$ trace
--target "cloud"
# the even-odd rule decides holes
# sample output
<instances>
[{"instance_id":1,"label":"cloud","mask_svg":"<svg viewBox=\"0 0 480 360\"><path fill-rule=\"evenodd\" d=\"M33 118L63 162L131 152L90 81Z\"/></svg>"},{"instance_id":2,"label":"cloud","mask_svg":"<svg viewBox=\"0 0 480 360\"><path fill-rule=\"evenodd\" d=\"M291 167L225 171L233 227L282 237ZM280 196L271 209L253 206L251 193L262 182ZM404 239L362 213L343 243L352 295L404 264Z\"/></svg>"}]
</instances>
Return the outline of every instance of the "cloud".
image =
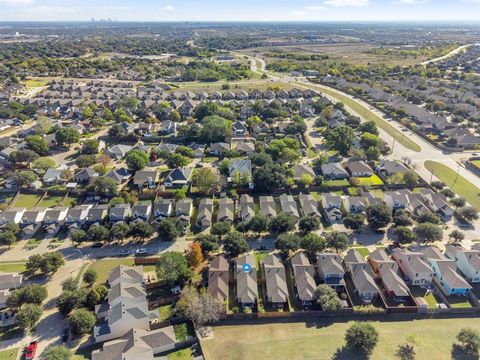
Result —
<instances>
[{"instance_id":1,"label":"cloud","mask_svg":"<svg viewBox=\"0 0 480 360\"><path fill-rule=\"evenodd\" d=\"M320 11L325 10L325 7L321 6L306 6L305 8L306 10L315 11Z\"/></svg>"},{"instance_id":2,"label":"cloud","mask_svg":"<svg viewBox=\"0 0 480 360\"><path fill-rule=\"evenodd\" d=\"M370 0L326 0L324 3L331 6L338 7L357 6L368 6L370 2Z\"/></svg>"},{"instance_id":3,"label":"cloud","mask_svg":"<svg viewBox=\"0 0 480 360\"><path fill-rule=\"evenodd\" d=\"M101 8L105 10L127 10L131 8L127 6L113 5L105 5L101 7Z\"/></svg>"},{"instance_id":4,"label":"cloud","mask_svg":"<svg viewBox=\"0 0 480 360\"><path fill-rule=\"evenodd\" d=\"M299 16L300 15L304 15L307 13L303 11L291 11L290 13L293 15Z\"/></svg>"},{"instance_id":5,"label":"cloud","mask_svg":"<svg viewBox=\"0 0 480 360\"><path fill-rule=\"evenodd\" d=\"M174 7L169 5L168 5L164 7L164 10L167 11L173 11L174 9Z\"/></svg>"},{"instance_id":6,"label":"cloud","mask_svg":"<svg viewBox=\"0 0 480 360\"><path fill-rule=\"evenodd\" d=\"M17 5L32 4L33 2L33 0L0 0L0 3L3 3L9 5Z\"/></svg>"},{"instance_id":7,"label":"cloud","mask_svg":"<svg viewBox=\"0 0 480 360\"><path fill-rule=\"evenodd\" d=\"M396 0L392 3L397 4L414 5L427 3L429 1L427 0Z\"/></svg>"}]
</instances>

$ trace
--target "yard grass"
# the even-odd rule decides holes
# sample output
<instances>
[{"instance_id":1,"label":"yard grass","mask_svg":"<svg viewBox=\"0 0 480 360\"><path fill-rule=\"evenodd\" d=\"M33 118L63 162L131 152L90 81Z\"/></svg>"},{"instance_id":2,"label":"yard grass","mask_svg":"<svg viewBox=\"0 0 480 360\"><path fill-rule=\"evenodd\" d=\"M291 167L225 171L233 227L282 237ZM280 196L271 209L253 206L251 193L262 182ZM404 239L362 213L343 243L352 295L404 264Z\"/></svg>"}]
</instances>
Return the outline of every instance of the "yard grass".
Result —
<instances>
[{"instance_id":1,"label":"yard grass","mask_svg":"<svg viewBox=\"0 0 480 360\"><path fill-rule=\"evenodd\" d=\"M373 195L373 196L382 200L384 199L384 194L383 190L379 189L371 189L373 190L369 190L369 193Z\"/></svg>"},{"instance_id":2,"label":"yard grass","mask_svg":"<svg viewBox=\"0 0 480 360\"><path fill-rule=\"evenodd\" d=\"M435 176L442 181L449 187L459 195L467 199L470 204L478 210L480 210L480 188L471 183L459 174L458 179L457 177L457 173L447 166L440 163L429 160L425 161L425 167ZM456 182L454 180L457 178Z\"/></svg>"},{"instance_id":3,"label":"yard grass","mask_svg":"<svg viewBox=\"0 0 480 360\"><path fill-rule=\"evenodd\" d=\"M446 298L451 308L470 308L473 306L472 305L465 296L448 296Z\"/></svg>"},{"instance_id":4,"label":"yard grass","mask_svg":"<svg viewBox=\"0 0 480 360\"><path fill-rule=\"evenodd\" d=\"M344 179L342 180L328 180L323 182L323 186L324 185L328 187L345 187L350 186L348 180Z\"/></svg>"},{"instance_id":5,"label":"yard grass","mask_svg":"<svg viewBox=\"0 0 480 360\"><path fill-rule=\"evenodd\" d=\"M61 196L49 196L47 195L39 202L37 206L39 207L48 208L53 207L59 205L61 201L64 198Z\"/></svg>"},{"instance_id":6,"label":"yard grass","mask_svg":"<svg viewBox=\"0 0 480 360\"><path fill-rule=\"evenodd\" d=\"M0 360L16 360L20 349L18 348L13 348L11 349L0 351Z\"/></svg>"},{"instance_id":7,"label":"yard grass","mask_svg":"<svg viewBox=\"0 0 480 360\"><path fill-rule=\"evenodd\" d=\"M133 258L124 258L120 259L102 259L97 261L88 267L88 269L94 270L97 272L98 276L96 283L99 284L105 283L111 270L120 265L134 266L134 262Z\"/></svg>"},{"instance_id":8,"label":"yard grass","mask_svg":"<svg viewBox=\"0 0 480 360\"><path fill-rule=\"evenodd\" d=\"M428 304L428 307L433 309L437 308L437 304L440 302L437 298L435 294L432 292L430 292L424 296L424 298Z\"/></svg>"},{"instance_id":9,"label":"yard grass","mask_svg":"<svg viewBox=\"0 0 480 360\"><path fill-rule=\"evenodd\" d=\"M329 359L346 360L365 359L347 351L342 353L345 331L352 325L353 321L346 322L342 321L334 322L330 319L315 320L310 318L307 323L289 323L285 322L273 324L251 324L239 326L221 326L213 327L215 339L202 341L202 348L206 359L211 360L227 359L232 360L248 360L259 359L266 360L287 359L292 360L315 359ZM371 322L379 333L379 341L370 359L375 360L393 359L399 345L405 343L407 338L415 338L417 359L429 359L442 360L451 359L451 349L459 330L467 325L480 332L480 322L475 318L469 319L463 318L453 319L434 319L399 321Z\"/></svg>"},{"instance_id":10,"label":"yard grass","mask_svg":"<svg viewBox=\"0 0 480 360\"><path fill-rule=\"evenodd\" d=\"M368 248L364 247L356 247L354 246L350 248L357 250L362 257L365 258L370 254Z\"/></svg>"},{"instance_id":11,"label":"yard grass","mask_svg":"<svg viewBox=\"0 0 480 360\"><path fill-rule=\"evenodd\" d=\"M375 174L371 175L373 176L367 177L361 177L357 178L360 186L364 186L381 185L383 184L383 181Z\"/></svg>"},{"instance_id":12,"label":"yard grass","mask_svg":"<svg viewBox=\"0 0 480 360\"><path fill-rule=\"evenodd\" d=\"M180 324L176 324L172 326L174 326L174 330L177 341L182 342L180 341L185 341L187 338L188 332L188 328L186 323L182 323Z\"/></svg>"},{"instance_id":13,"label":"yard grass","mask_svg":"<svg viewBox=\"0 0 480 360\"><path fill-rule=\"evenodd\" d=\"M267 251L255 251L254 253L256 261L257 270L260 269L260 266L263 261L265 257L269 255L269 252Z\"/></svg>"},{"instance_id":14,"label":"yard grass","mask_svg":"<svg viewBox=\"0 0 480 360\"><path fill-rule=\"evenodd\" d=\"M20 194L16 200L12 207L19 208L25 208L28 210L30 210L35 207L36 203L37 204L41 197L39 195L33 194Z\"/></svg>"},{"instance_id":15,"label":"yard grass","mask_svg":"<svg viewBox=\"0 0 480 360\"><path fill-rule=\"evenodd\" d=\"M22 82L25 86L30 88L47 86L49 81L50 80L38 79L27 79Z\"/></svg>"},{"instance_id":16,"label":"yard grass","mask_svg":"<svg viewBox=\"0 0 480 360\"><path fill-rule=\"evenodd\" d=\"M169 305L164 305L159 307L158 309L159 315L159 321L164 321L169 319L173 316L174 312L173 305L171 304L167 304Z\"/></svg>"},{"instance_id":17,"label":"yard grass","mask_svg":"<svg viewBox=\"0 0 480 360\"><path fill-rule=\"evenodd\" d=\"M212 163L218 160L218 157L210 157L206 156L208 157L204 157L202 160L203 163Z\"/></svg>"},{"instance_id":18,"label":"yard grass","mask_svg":"<svg viewBox=\"0 0 480 360\"><path fill-rule=\"evenodd\" d=\"M187 349L182 349L168 354L167 356L167 360L192 360L194 359L193 352L192 348L185 348Z\"/></svg>"},{"instance_id":19,"label":"yard grass","mask_svg":"<svg viewBox=\"0 0 480 360\"><path fill-rule=\"evenodd\" d=\"M0 272L8 272L21 273L25 271L26 269L26 262L24 261L16 261L14 262L0 262Z\"/></svg>"},{"instance_id":20,"label":"yard grass","mask_svg":"<svg viewBox=\"0 0 480 360\"><path fill-rule=\"evenodd\" d=\"M421 152L421 147L387 122L379 116L361 104L347 96L343 95L336 91L328 89L322 86L323 87L318 87L320 91L325 93L335 98L343 103L354 111L363 118L368 121L374 121L377 125L380 128L386 132L391 136L398 142L407 148L417 152Z\"/></svg>"},{"instance_id":21,"label":"yard grass","mask_svg":"<svg viewBox=\"0 0 480 360\"><path fill-rule=\"evenodd\" d=\"M475 166L479 168L480 168L480 160L470 160L470 164L471 163Z\"/></svg>"}]
</instances>

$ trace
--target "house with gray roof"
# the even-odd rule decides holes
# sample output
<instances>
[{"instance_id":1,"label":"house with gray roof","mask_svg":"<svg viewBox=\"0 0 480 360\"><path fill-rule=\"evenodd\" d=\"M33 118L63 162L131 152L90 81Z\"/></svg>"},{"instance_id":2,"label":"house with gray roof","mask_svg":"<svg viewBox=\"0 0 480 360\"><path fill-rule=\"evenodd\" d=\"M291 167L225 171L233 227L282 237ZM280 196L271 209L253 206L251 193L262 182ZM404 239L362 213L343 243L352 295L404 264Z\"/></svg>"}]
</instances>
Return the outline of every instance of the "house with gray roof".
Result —
<instances>
[{"instance_id":1,"label":"house with gray roof","mask_svg":"<svg viewBox=\"0 0 480 360\"><path fill-rule=\"evenodd\" d=\"M353 284L355 293L357 294L363 303L370 304L378 296L379 290L375 282L372 268L367 263L356 249L349 249L344 259L344 263L350 274Z\"/></svg>"},{"instance_id":2,"label":"house with gray roof","mask_svg":"<svg viewBox=\"0 0 480 360\"><path fill-rule=\"evenodd\" d=\"M315 279L315 268L310 262L304 252L298 251L291 259L291 265L293 270L296 290L297 294L296 295L301 302L305 306L311 305L316 299L315 292L317 286Z\"/></svg>"},{"instance_id":3,"label":"house with gray roof","mask_svg":"<svg viewBox=\"0 0 480 360\"><path fill-rule=\"evenodd\" d=\"M342 261L339 254L324 252L317 253L316 263L317 265L317 271L318 277L323 283L328 285L337 291L341 291L344 287L345 284L344 277L345 272L342 265Z\"/></svg>"},{"instance_id":4,"label":"house with gray roof","mask_svg":"<svg viewBox=\"0 0 480 360\"><path fill-rule=\"evenodd\" d=\"M74 230L80 229L87 219L88 214L93 205L77 205L73 207L69 208L65 220L65 225L69 234Z\"/></svg>"},{"instance_id":5,"label":"house with gray roof","mask_svg":"<svg viewBox=\"0 0 480 360\"><path fill-rule=\"evenodd\" d=\"M45 214L43 220L43 227L47 234L52 235L57 234L61 227L64 223L69 209L68 207L60 206L56 206L48 209Z\"/></svg>"},{"instance_id":6,"label":"house with gray roof","mask_svg":"<svg viewBox=\"0 0 480 360\"><path fill-rule=\"evenodd\" d=\"M131 212L131 221L134 222L149 222L152 212L152 204L150 200L147 200L143 201L139 201L132 207Z\"/></svg>"},{"instance_id":7,"label":"house with gray roof","mask_svg":"<svg viewBox=\"0 0 480 360\"><path fill-rule=\"evenodd\" d=\"M212 199L208 199L204 198L206 199L201 199L198 208L198 212L196 220L197 226L204 230L208 228L212 225L213 207L213 201Z\"/></svg>"},{"instance_id":8,"label":"house with gray roof","mask_svg":"<svg viewBox=\"0 0 480 360\"><path fill-rule=\"evenodd\" d=\"M22 230L22 234L26 236L31 236L37 232L41 228L43 224L43 220L48 209L46 208L33 208L32 210L28 210L24 212L20 222L20 226Z\"/></svg>"},{"instance_id":9,"label":"house with gray roof","mask_svg":"<svg viewBox=\"0 0 480 360\"><path fill-rule=\"evenodd\" d=\"M193 169L191 168L176 168L171 170L166 179L165 178L164 186L168 188L177 188L185 186L189 184L191 180Z\"/></svg>"},{"instance_id":10,"label":"house with gray roof","mask_svg":"<svg viewBox=\"0 0 480 360\"><path fill-rule=\"evenodd\" d=\"M342 199L338 196L334 194L326 193L321 193L321 200L323 212L326 220L332 222L340 220L343 218L343 214L341 210L342 206Z\"/></svg>"},{"instance_id":11,"label":"house with gray roof","mask_svg":"<svg viewBox=\"0 0 480 360\"><path fill-rule=\"evenodd\" d=\"M148 188L152 189L156 188L157 184L158 184L159 172L156 170L137 170L133 178L133 183L140 188Z\"/></svg>"},{"instance_id":12,"label":"house with gray roof","mask_svg":"<svg viewBox=\"0 0 480 360\"><path fill-rule=\"evenodd\" d=\"M474 249L468 250L460 246L448 245L445 248L445 252L448 258L454 260L458 268L470 283L480 283L480 251Z\"/></svg>"},{"instance_id":13,"label":"house with gray roof","mask_svg":"<svg viewBox=\"0 0 480 360\"><path fill-rule=\"evenodd\" d=\"M124 168L119 168L121 169L113 169L105 176L113 179L117 185L125 184L132 176L132 172Z\"/></svg>"},{"instance_id":14,"label":"house with gray roof","mask_svg":"<svg viewBox=\"0 0 480 360\"><path fill-rule=\"evenodd\" d=\"M58 168L56 169L48 169L45 173L42 178L43 182L48 185L59 184L67 182L63 175L65 169L62 169Z\"/></svg>"},{"instance_id":15,"label":"house with gray roof","mask_svg":"<svg viewBox=\"0 0 480 360\"><path fill-rule=\"evenodd\" d=\"M240 256L236 260L235 269L236 291L237 300L242 307L252 307L256 304L258 297L257 272L255 256L251 252ZM243 267L244 264L248 264L252 267L246 272Z\"/></svg>"},{"instance_id":16,"label":"house with gray roof","mask_svg":"<svg viewBox=\"0 0 480 360\"><path fill-rule=\"evenodd\" d=\"M18 224L20 223L23 215L26 210L25 208L10 208L12 209L5 210L0 212L0 225L4 225L9 223L13 223Z\"/></svg>"},{"instance_id":17,"label":"house with gray roof","mask_svg":"<svg viewBox=\"0 0 480 360\"><path fill-rule=\"evenodd\" d=\"M221 156L224 152L230 150L231 146L229 143L222 142L218 142L216 143L212 143L209 148L210 148L210 153L211 153L217 156Z\"/></svg>"},{"instance_id":18,"label":"house with gray roof","mask_svg":"<svg viewBox=\"0 0 480 360\"><path fill-rule=\"evenodd\" d=\"M176 149L179 146L175 144L166 143L162 143L157 146L155 150L160 152L164 152L168 154L172 154L175 153Z\"/></svg>"},{"instance_id":19,"label":"house with gray roof","mask_svg":"<svg viewBox=\"0 0 480 360\"><path fill-rule=\"evenodd\" d=\"M77 183L81 183L86 184L84 183L89 183L91 179L99 176L99 174L94 170L90 168L84 168L86 169L82 169L75 174L73 178Z\"/></svg>"},{"instance_id":20,"label":"house with gray roof","mask_svg":"<svg viewBox=\"0 0 480 360\"><path fill-rule=\"evenodd\" d=\"M287 303L289 294L286 279L285 267L277 255L271 254L264 258L262 265L264 272L266 287L266 298L269 303L277 307L283 307Z\"/></svg>"},{"instance_id":21,"label":"house with gray roof","mask_svg":"<svg viewBox=\"0 0 480 360\"><path fill-rule=\"evenodd\" d=\"M217 222L227 222L231 224L234 222L234 203L232 199L228 198L222 198L218 200L218 207Z\"/></svg>"},{"instance_id":22,"label":"house with gray roof","mask_svg":"<svg viewBox=\"0 0 480 360\"><path fill-rule=\"evenodd\" d=\"M222 303L226 303L228 299L229 287L229 265L228 261L223 254L219 254L214 257L210 263L208 274L208 283L207 292L211 295L217 300Z\"/></svg>"},{"instance_id":23,"label":"house with gray roof","mask_svg":"<svg viewBox=\"0 0 480 360\"><path fill-rule=\"evenodd\" d=\"M193 210L193 203L191 199L181 199L176 202L175 210L175 214L178 220L183 224L184 228L184 233L186 233L189 225Z\"/></svg>"},{"instance_id":24,"label":"house with gray roof","mask_svg":"<svg viewBox=\"0 0 480 360\"><path fill-rule=\"evenodd\" d=\"M320 218L321 215L318 209L318 202L313 198L311 194L300 194L298 197L302 213L305 216L316 217Z\"/></svg>"},{"instance_id":25,"label":"house with gray roof","mask_svg":"<svg viewBox=\"0 0 480 360\"><path fill-rule=\"evenodd\" d=\"M455 212L452 206L449 205L448 201L444 195L440 193L435 193L430 189L422 188L418 190L424 202L432 211L446 218L450 218Z\"/></svg>"},{"instance_id":26,"label":"house with gray roof","mask_svg":"<svg viewBox=\"0 0 480 360\"><path fill-rule=\"evenodd\" d=\"M259 199L260 210L260 214L261 214L270 218L273 218L277 216L276 203L273 197L271 196L260 196Z\"/></svg>"},{"instance_id":27,"label":"house with gray roof","mask_svg":"<svg viewBox=\"0 0 480 360\"><path fill-rule=\"evenodd\" d=\"M246 194L242 194L240 197L239 203L240 211L239 209L239 214L241 221L247 221L251 219L251 218L255 216L255 206L253 198L250 195Z\"/></svg>"},{"instance_id":28,"label":"house with gray roof","mask_svg":"<svg viewBox=\"0 0 480 360\"><path fill-rule=\"evenodd\" d=\"M347 163L346 168L353 177L369 177L373 175L373 169L367 164L363 161L350 161L352 162Z\"/></svg>"},{"instance_id":29,"label":"house with gray roof","mask_svg":"<svg viewBox=\"0 0 480 360\"><path fill-rule=\"evenodd\" d=\"M317 177L314 171L309 165L303 164L296 164L298 165L294 165L292 169L293 173L293 180L296 182L300 182L304 179L303 178L307 176L312 178L313 180Z\"/></svg>"},{"instance_id":30,"label":"house with gray roof","mask_svg":"<svg viewBox=\"0 0 480 360\"><path fill-rule=\"evenodd\" d=\"M109 218L110 222L115 223L115 222L126 221L130 218L131 214L131 205L128 203L124 204L117 204L113 206L109 209Z\"/></svg>"},{"instance_id":31,"label":"house with gray roof","mask_svg":"<svg viewBox=\"0 0 480 360\"><path fill-rule=\"evenodd\" d=\"M153 214L155 221L160 220L160 221L166 218L171 216L173 212L173 200L171 199L159 199L154 203Z\"/></svg>"},{"instance_id":32,"label":"house with gray roof","mask_svg":"<svg viewBox=\"0 0 480 360\"><path fill-rule=\"evenodd\" d=\"M129 145L119 144L117 144L107 149L106 152L111 158L118 161L119 160L126 156L126 155L129 151L133 149L133 147Z\"/></svg>"},{"instance_id":33,"label":"house with gray roof","mask_svg":"<svg viewBox=\"0 0 480 360\"><path fill-rule=\"evenodd\" d=\"M405 165L398 161L385 159L381 160L377 167L377 170L387 176L392 176L396 174L404 174L410 170L405 166Z\"/></svg>"},{"instance_id":34,"label":"house with gray roof","mask_svg":"<svg viewBox=\"0 0 480 360\"><path fill-rule=\"evenodd\" d=\"M100 204L92 207L89 211L86 218L86 223L90 225L97 224L101 223L107 217L109 208L107 204Z\"/></svg>"},{"instance_id":35,"label":"house with gray roof","mask_svg":"<svg viewBox=\"0 0 480 360\"><path fill-rule=\"evenodd\" d=\"M229 169L229 181L234 181L231 179L233 179L237 176L243 178L245 177L249 179L249 180L252 179L252 175L251 162L249 159L235 159L230 162Z\"/></svg>"},{"instance_id":36,"label":"house with gray roof","mask_svg":"<svg viewBox=\"0 0 480 360\"><path fill-rule=\"evenodd\" d=\"M298 218L299 218L299 214L296 201L295 201L294 197L290 195L283 194L279 197L281 209L283 213L289 214Z\"/></svg>"},{"instance_id":37,"label":"house with gray roof","mask_svg":"<svg viewBox=\"0 0 480 360\"><path fill-rule=\"evenodd\" d=\"M415 252L405 249L396 248L393 251L392 257L397 263L399 267L408 280L408 284L428 288L431 284L434 272L433 270L424 258L423 254L419 252Z\"/></svg>"},{"instance_id":38,"label":"house with gray roof","mask_svg":"<svg viewBox=\"0 0 480 360\"><path fill-rule=\"evenodd\" d=\"M357 214L359 213L363 213L365 210L370 204L369 200L367 197L361 196L346 196L343 200L344 209L349 213L353 213Z\"/></svg>"}]
</instances>

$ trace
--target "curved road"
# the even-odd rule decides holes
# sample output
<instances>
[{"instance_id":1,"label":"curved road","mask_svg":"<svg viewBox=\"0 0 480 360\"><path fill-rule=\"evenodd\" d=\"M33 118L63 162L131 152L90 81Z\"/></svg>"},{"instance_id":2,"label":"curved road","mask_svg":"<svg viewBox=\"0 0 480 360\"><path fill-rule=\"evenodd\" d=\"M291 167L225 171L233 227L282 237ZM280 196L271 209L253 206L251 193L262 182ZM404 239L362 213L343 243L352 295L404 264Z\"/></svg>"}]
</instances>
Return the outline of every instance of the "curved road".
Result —
<instances>
[{"instance_id":1,"label":"curved road","mask_svg":"<svg viewBox=\"0 0 480 360\"><path fill-rule=\"evenodd\" d=\"M475 45L477 44L465 44L467 45L463 45L453 50L447 54L440 57L425 61L420 64L425 66L430 63L436 63L446 59L455 55L471 46Z\"/></svg>"}]
</instances>

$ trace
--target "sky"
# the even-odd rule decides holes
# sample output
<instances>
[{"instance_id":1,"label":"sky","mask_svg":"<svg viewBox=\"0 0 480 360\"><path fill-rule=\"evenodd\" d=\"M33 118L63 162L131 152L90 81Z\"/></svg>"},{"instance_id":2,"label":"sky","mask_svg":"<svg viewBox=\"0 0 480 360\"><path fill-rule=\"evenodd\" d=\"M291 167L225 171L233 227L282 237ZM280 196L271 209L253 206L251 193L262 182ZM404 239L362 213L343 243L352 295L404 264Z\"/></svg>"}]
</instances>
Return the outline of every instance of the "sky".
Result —
<instances>
[{"instance_id":1,"label":"sky","mask_svg":"<svg viewBox=\"0 0 480 360\"><path fill-rule=\"evenodd\" d=\"M477 21L480 25L480 0L0 0L0 21L84 21L93 18L115 19L119 21L416 21L420 20L437 21Z\"/></svg>"}]
</instances>

